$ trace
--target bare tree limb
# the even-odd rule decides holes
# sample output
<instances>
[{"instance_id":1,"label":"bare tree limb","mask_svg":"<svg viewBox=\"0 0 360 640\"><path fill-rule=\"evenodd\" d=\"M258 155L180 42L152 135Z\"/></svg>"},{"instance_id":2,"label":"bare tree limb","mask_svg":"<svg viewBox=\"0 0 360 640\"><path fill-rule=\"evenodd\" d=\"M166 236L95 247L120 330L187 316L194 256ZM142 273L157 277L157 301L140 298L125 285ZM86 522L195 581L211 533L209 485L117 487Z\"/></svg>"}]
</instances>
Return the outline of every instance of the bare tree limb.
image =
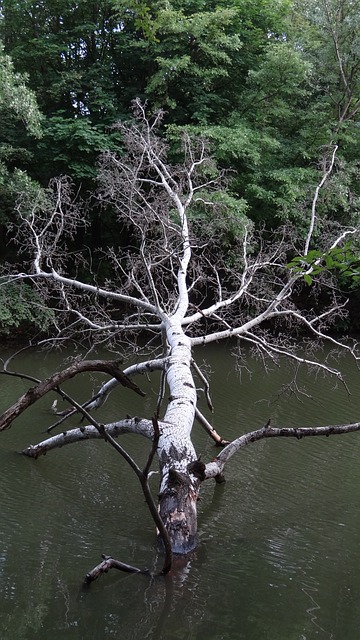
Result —
<instances>
[{"instance_id":1,"label":"bare tree limb","mask_svg":"<svg viewBox=\"0 0 360 640\"><path fill-rule=\"evenodd\" d=\"M66 380L70 379L79 373L87 371L101 371L109 374L115 377L120 384L131 389L143 397L145 395L136 384L131 381L119 368L119 361L107 361L96 360L92 361L84 361L76 362L63 371L57 372L34 387L30 389L0 417L0 431L7 429L16 418L26 409L50 391L55 389ZM0 371L1 374L10 375L15 374L4 371Z\"/></svg>"},{"instance_id":2,"label":"bare tree limb","mask_svg":"<svg viewBox=\"0 0 360 640\"><path fill-rule=\"evenodd\" d=\"M316 217L316 208L320 190L324 185L332 173L335 161L336 153L338 149L338 145L334 145L330 161L324 171L322 178L320 182L316 187L315 192L312 203L311 214L311 218L308 232L305 243L304 255L307 256L308 252L315 225Z\"/></svg>"},{"instance_id":3,"label":"bare tree limb","mask_svg":"<svg viewBox=\"0 0 360 640\"><path fill-rule=\"evenodd\" d=\"M225 466L232 456L247 445L265 438L284 437L294 437L299 440L304 437L317 436L343 435L349 433L355 432L360 430L360 422L343 425L336 425L316 427L282 428L272 427L269 420L265 426L257 430L249 432L241 436L232 442L222 450L214 460L206 465L205 470L205 479L213 478L222 473Z\"/></svg>"},{"instance_id":4,"label":"bare tree limb","mask_svg":"<svg viewBox=\"0 0 360 640\"><path fill-rule=\"evenodd\" d=\"M89 425L69 429L53 436L49 437L35 445L30 445L21 452L23 455L37 459L43 455L46 455L49 451L60 448L66 445L89 440L103 438L103 434L99 432L95 426ZM153 431L151 421L146 419L140 419L135 417L117 421L104 425L106 432L114 438L127 433L131 433L143 436L149 439L153 439Z\"/></svg>"}]
</instances>

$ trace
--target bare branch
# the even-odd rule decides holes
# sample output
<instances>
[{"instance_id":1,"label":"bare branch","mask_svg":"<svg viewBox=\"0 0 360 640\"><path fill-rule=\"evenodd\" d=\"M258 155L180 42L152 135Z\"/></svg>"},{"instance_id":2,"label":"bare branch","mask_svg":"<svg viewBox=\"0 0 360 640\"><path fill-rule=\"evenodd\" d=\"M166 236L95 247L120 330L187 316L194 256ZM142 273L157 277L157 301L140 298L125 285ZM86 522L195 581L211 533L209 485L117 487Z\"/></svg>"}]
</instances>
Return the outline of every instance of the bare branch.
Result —
<instances>
[{"instance_id":1,"label":"bare branch","mask_svg":"<svg viewBox=\"0 0 360 640\"><path fill-rule=\"evenodd\" d=\"M230 443L229 441L222 438L211 424L200 411L197 407L195 414L196 418L199 423L215 442L219 446L224 446Z\"/></svg>"},{"instance_id":2,"label":"bare branch","mask_svg":"<svg viewBox=\"0 0 360 640\"><path fill-rule=\"evenodd\" d=\"M198 366L194 360L192 360L192 366L200 379L203 383L204 385L205 395L209 409L213 412L213 406L210 395L210 388L209 383L207 379Z\"/></svg>"},{"instance_id":3,"label":"bare branch","mask_svg":"<svg viewBox=\"0 0 360 640\"><path fill-rule=\"evenodd\" d=\"M310 224L308 232L305 243L304 255L306 256L309 251L309 247L313 233L315 225L316 215L316 208L320 190L324 185L332 173L335 161L336 153L338 149L338 145L334 145L334 146L329 164L325 167L324 172L322 178L320 182L316 187L315 192L312 203Z\"/></svg>"},{"instance_id":4,"label":"bare branch","mask_svg":"<svg viewBox=\"0 0 360 640\"><path fill-rule=\"evenodd\" d=\"M147 360L128 367L122 372L128 377L132 377L136 375L140 375L147 374L154 371L164 371L167 364L167 357L162 358L151 360ZM83 406L89 411L100 408L105 402L109 394L120 382L115 378L112 379L103 384L99 391L88 401Z\"/></svg>"},{"instance_id":5,"label":"bare branch","mask_svg":"<svg viewBox=\"0 0 360 640\"><path fill-rule=\"evenodd\" d=\"M282 356L286 356L288 359L293 360L299 363L325 371L327 373L336 377L345 384L342 374L339 370L321 362L313 360L297 354L279 346L273 345L263 338L252 334L250 332L246 332L242 337L247 341L259 346L265 350L270 354L271 352Z\"/></svg>"},{"instance_id":6,"label":"bare branch","mask_svg":"<svg viewBox=\"0 0 360 640\"><path fill-rule=\"evenodd\" d=\"M35 445L31 445L22 451L22 454L36 459L52 450L74 443L92 439L103 439L103 435L93 426L88 425L77 428L73 428L48 438ZM153 435L152 422L149 420L135 418L122 420L104 425L106 430L113 438L128 433L134 433L152 439Z\"/></svg>"},{"instance_id":7,"label":"bare branch","mask_svg":"<svg viewBox=\"0 0 360 640\"><path fill-rule=\"evenodd\" d=\"M206 479L213 478L222 473L226 463L231 459L231 457L241 449L249 444L266 438L279 437L294 437L299 440L304 437L317 436L343 435L349 433L355 432L360 430L360 422L343 425L337 425L317 427L281 428L271 427L269 422L265 426L260 429L244 434L225 447L221 452L213 461L206 465L205 472Z\"/></svg>"},{"instance_id":8,"label":"bare branch","mask_svg":"<svg viewBox=\"0 0 360 640\"><path fill-rule=\"evenodd\" d=\"M87 371L101 371L113 375L120 384L131 389L143 397L145 395L136 384L131 381L119 368L119 361L103 361L99 360L89 361L84 361L76 362L65 370L57 372L34 387L30 389L0 417L0 431L7 429L16 418L30 406L50 391L57 388L62 383L80 373ZM3 370L1 373L6 375L9 373ZM14 373L9 374L14 376Z\"/></svg>"}]
</instances>

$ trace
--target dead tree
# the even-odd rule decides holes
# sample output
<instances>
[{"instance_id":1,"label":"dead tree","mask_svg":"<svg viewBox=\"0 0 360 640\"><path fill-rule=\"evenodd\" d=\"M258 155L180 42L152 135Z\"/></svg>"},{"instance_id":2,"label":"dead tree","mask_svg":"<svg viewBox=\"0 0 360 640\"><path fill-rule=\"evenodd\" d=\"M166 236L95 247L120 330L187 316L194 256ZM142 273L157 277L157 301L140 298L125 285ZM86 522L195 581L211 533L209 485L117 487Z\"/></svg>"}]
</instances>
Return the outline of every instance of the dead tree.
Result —
<instances>
[{"instance_id":1,"label":"dead tree","mask_svg":"<svg viewBox=\"0 0 360 640\"><path fill-rule=\"evenodd\" d=\"M155 441L160 472L159 513L174 553L187 554L197 545L197 503L201 483L210 478L222 482L225 464L244 446L263 438L339 434L360 429L360 423L318 428L277 428L269 424L228 443L216 432L197 406L197 385L202 385L211 410L208 380L195 362L195 353L203 345L228 338L250 345L263 357L275 361L285 356L298 364L316 368L343 381L340 370L310 355L304 356L299 347L299 334L319 343L328 342L335 349L348 351L358 361L357 344L339 341L329 332L332 322L346 312L346 302L336 296L332 273L326 269L326 257L358 233L356 228L323 227L322 235L317 234L317 255L311 254L315 229L319 231L321 221L317 219L317 201L335 166L337 146L331 147L309 211L308 233L298 240L293 231L283 230L269 243L254 233L250 221L243 215L235 216L236 239L228 256L221 249L222 240L205 220L225 213L213 193L222 188L204 141L192 141L185 135L182 142L183 164L171 165L168 161L166 143L155 133L161 113L151 121L138 101L135 124L119 126L128 153L121 157L109 152L102 157L100 168L100 196L103 206L115 208L119 221L131 229L132 247L127 249L111 248L106 257L111 275L105 282L99 282L89 266L86 282L77 275L85 267L71 258L75 275L67 275L65 242L83 222L83 217L71 198L68 181L60 178L53 183L52 189L29 209L19 200L18 207L20 223L17 238L19 251L32 256L28 270L4 276L3 282L25 280L35 287L45 306L56 301L55 340L90 338L93 345L106 341L119 352L124 344L137 351L136 362L120 371L117 363L102 365L112 377L82 408L73 402L67 415L79 411L86 414L101 406L112 389L120 383L140 392L132 380L137 375L161 371L161 380L155 412L159 431L156 436L151 417L119 419L116 423L99 426L96 422L64 431L24 450L23 454L36 458L57 447L91 438L116 438L123 433L135 433ZM31 403L52 388L62 393L59 383L67 377L57 374L32 389L0 417L0 429L5 429ZM191 439L195 419L205 428L216 443L225 446L212 462L205 463L199 460ZM315 293L331 281L326 305L319 307ZM304 288L313 293L313 304L300 305ZM72 375L87 367L77 360L71 368ZM103 570L117 564L105 557ZM287 266L294 255L299 257L292 267ZM54 427L67 417L62 416Z\"/></svg>"}]
</instances>

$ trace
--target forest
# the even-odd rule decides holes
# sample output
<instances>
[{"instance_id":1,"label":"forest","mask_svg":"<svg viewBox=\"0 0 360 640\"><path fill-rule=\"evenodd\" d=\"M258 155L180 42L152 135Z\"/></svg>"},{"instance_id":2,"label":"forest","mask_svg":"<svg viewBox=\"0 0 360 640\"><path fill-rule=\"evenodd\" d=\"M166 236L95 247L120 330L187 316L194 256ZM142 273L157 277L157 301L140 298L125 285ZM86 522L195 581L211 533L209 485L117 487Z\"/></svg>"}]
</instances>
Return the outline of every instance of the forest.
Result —
<instances>
[{"instance_id":1,"label":"forest","mask_svg":"<svg viewBox=\"0 0 360 640\"><path fill-rule=\"evenodd\" d=\"M99 197L99 157L105 152L124 153L123 138L115 123L131 121L133 100L146 101L148 112L164 111L159 133L168 142L173 163L179 159L179 140L185 131L189 137L206 139L216 172L227 174L221 189L210 196L213 206L199 203L191 212L198 224L207 225L221 238L221 251L232 259L246 222L269 235L288 224L305 237L308 228L307 209L336 143L337 147L335 166L317 202L318 216L330 225L357 226L359 206L359 3L355 0L326 0L298 2L287 0L238 0L231 2L177 2L65 1L34 2L1 1L0 152L0 251L2 267L17 262L17 211L20 200L23 211L37 198L45 198L52 180L66 175L88 223L72 237L70 254L87 248L100 282L111 276L102 257L115 241L124 247L133 241L130 228L119 224L112 206L105 206ZM3 336L36 328L51 328L51 313L34 311L38 306L37 293L28 281L0 288L0 331ZM350 272L349 261L344 260L342 270L335 264L340 283L355 311L359 308L356 288L357 242L354 238L349 249L352 256ZM350 319L337 323L340 331L350 326ZM354 313L350 313L353 330L358 328ZM316 224L313 250L320 232Z\"/></svg>"}]
</instances>

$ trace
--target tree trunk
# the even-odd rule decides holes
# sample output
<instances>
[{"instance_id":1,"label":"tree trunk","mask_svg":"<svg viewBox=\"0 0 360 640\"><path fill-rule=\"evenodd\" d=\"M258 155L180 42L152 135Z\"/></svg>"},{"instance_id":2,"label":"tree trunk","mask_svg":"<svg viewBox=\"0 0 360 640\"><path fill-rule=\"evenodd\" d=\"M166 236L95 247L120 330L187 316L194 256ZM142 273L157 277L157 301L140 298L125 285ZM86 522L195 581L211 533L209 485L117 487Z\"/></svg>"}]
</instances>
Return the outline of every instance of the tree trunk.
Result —
<instances>
[{"instance_id":1,"label":"tree trunk","mask_svg":"<svg viewBox=\"0 0 360 640\"><path fill-rule=\"evenodd\" d=\"M159 440L158 451L161 477L159 501L160 514L169 534L173 552L179 554L186 554L195 548L197 541L197 502L200 482L198 477L190 471L197 458L195 450L191 440L191 433L194 421L196 404L196 390L191 370L191 341L184 333L179 322L172 318L166 328L168 341L171 348L171 352L167 362L166 375L170 393L168 404L164 418L161 423L161 435Z\"/></svg>"},{"instance_id":2,"label":"tree trunk","mask_svg":"<svg viewBox=\"0 0 360 640\"><path fill-rule=\"evenodd\" d=\"M164 523L169 535L171 544L172 552L176 554L185 554L191 552L197 545L197 501L198 497L199 481L194 482L189 474L176 471L174 467L171 467L168 477L166 490L160 494L159 501L160 515Z\"/></svg>"}]
</instances>

